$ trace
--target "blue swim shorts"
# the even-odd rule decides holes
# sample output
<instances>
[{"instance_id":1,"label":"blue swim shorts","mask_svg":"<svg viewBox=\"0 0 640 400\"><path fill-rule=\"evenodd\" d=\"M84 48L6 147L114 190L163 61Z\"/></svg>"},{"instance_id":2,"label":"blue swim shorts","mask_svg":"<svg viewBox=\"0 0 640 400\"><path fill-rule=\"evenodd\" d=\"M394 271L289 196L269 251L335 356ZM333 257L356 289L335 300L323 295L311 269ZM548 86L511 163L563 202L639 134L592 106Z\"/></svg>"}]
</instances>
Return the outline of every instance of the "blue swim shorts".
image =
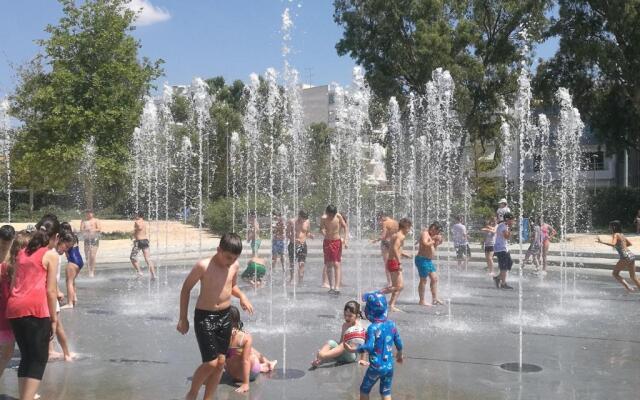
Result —
<instances>
[{"instance_id":1,"label":"blue swim shorts","mask_svg":"<svg viewBox=\"0 0 640 400\"><path fill-rule=\"evenodd\" d=\"M431 259L418 255L416 255L414 261L419 273L420 278L428 278L429 273L438 271L435 265Z\"/></svg>"},{"instance_id":2,"label":"blue swim shorts","mask_svg":"<svg viewBox=\"0 0 640 400\"><path fill-rule=\"evenodd\" d=\"M272 244L272 255L283 255L285 247L284 240L273 239Z\"/></svg>"}]
</instances>

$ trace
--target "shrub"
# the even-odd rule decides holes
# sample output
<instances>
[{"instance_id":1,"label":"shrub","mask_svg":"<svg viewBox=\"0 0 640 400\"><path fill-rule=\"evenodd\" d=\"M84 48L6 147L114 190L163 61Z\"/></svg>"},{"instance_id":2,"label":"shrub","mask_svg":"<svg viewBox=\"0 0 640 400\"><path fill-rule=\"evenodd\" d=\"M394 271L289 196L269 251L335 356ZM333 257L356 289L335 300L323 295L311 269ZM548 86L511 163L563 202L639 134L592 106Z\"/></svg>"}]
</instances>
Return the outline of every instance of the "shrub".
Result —
<instances>
[{"instance_id":1,"label":"shrub","mask_svg":"<svg viewBox=\"0 0 640 400\"><path fill-rule=\"evenodd\" d=\"M609 187L605 188L597 189L595 195L591 192L589 202L591 207L593 223L594 227L601 228L606 228L610 220L620 220L624 229L629 230L634 229L633 220L637 212L640 208L640 188Z\"/></svg>"}]
</instances>

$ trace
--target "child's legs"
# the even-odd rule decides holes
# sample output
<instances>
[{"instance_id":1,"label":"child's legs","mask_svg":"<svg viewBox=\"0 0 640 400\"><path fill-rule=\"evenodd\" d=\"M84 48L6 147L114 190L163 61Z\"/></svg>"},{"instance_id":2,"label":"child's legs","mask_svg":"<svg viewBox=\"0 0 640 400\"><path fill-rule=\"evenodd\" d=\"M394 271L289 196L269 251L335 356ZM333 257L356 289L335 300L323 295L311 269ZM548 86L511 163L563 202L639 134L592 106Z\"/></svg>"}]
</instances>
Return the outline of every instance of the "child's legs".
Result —
<instances>
[{"instance_id":1,"label":"child's legs","mask_svg":"<svg viewBox=\"0 0 640 400\"><path fill-rule=\"evenodd\" d=\"M438 299L437 293L438 283L439 278L436 272L431 272L429 273L430 283L430 287L432 296L432 300L435 301Z\"/></svg>"},{"instance_id":2,"label":"child's legs","mask_svg":"<svg viewBox=\"0 0 640 400\"><path fill-rule=\"evenodd\" d=\"M64 328L58 313L58 317L56 325L56 336L60 345L62 350L65 357L69 357L70 355L67 338L65 333Z\"/></svg>"},{"instance_id":3,"label":"child's legs","mask_svg":"<svg viewBox=\"0 0 640 400\"><path fill-rule=\"evenodd\" d=\"M425 302L425 298L424 300L425 295L425 291L428 278L422 278L421 276L418 287L419 300L421 304Z\"/></svg>"},{"instance_id":4,"label":"child's legs","mask_svg":"<svg viewBox=\"0 0 640 400\"><path fill-rule=\"evenodd\" d=\"M221 379L222 374L224 370L223 368L224 362L220 366L220 368L216 368L213 372L205 381L205 390L203 400L213 400L218 385Z\"/></svg>"},{"instance_id":5,"label":"child's legs","mask_svg":"<svg viewBox=\"0 0 640 400\"><path fill-rule=\"evenodd\" d=\"M334 359L340 357L345 351L344 347L342 343L339 344L333 341L331 341L323 346L321 350L318 353L318 358L322 361L326 361Z\"/></svg>"},{"instance_id":6,"label":"child's legs","mask_svg":"<svg viewBox=\"0 0 640 400\"><path fill-rule=\"evenodd\" d=\"M146 249L142 250L145 261L150 271L151 276L154 277L156 276L155 266L153 262L150 258L150 253L149 248L144 248Z\"/></svg>"},{"instance_id":7,"label":"child's legs","mask_svg":"<svg viewBox=\"0 0 640 400\"><path fill-rule=\"evenodd\" d=\"M488 268L490 273L494 272L493 271L494 266L493 259L493 253L492 251L490 252L485 252L485 257Z\"/></svg>"},{"instance_id":8,"label":"child's legs","mask_svg":"<svg viewBox=\"0 0 640 400\"><path fill-rule=\"evenodd\" d=\"M620 272L621 270L626 268L626 264L624 260L619 260L614 267L613 271L612 272L613 277L624 286L627 290L631 290L631 288L625 280L620 276Z\"/></svg>"},{"instance_id":9,"label":"child's legs","mask_svg":"<svg viewBox=\"0 0 640 400\"><path fill-rule=\"evenodd\" d=\"M75 280L77 276L78 270L77 265L70 263L66 267L66 278L67 298L68 302L75 303L76 296L75 291Z\"/></svg>"},{"instance_id":10,"label":"child's legs","mask_svg":"<svg viewBox=\"0 0 640 400\"><path fill-rule=\"evenodd\" d=\"M377 371L369 367L366 372L360 387L360 399L369 399L369 394L375 384L380 378L380 376Z\"/></svg>"},{"instance_id":11,"label":"child's legs","mask_svg":"<svg viewBox=\"0 0 640 400\"><path fill-rule=\"evenodd\" d=\"M393 375L393 371L381 376L380 379L379 391L382 398L385 399L391 399L391 394Z\"/></svg>"},{"instance_id":12,"label":"child's legs","mask_svg":"<svg viewBox=\"0 0 640 400\"><path fill-rule=\"evenodd\" d=\"M98 246L91 246L89 261L90 273L93 275L95 273L96 261L97 256Z\"/></svg>"},{"instance_id":13,"label":"child's legs","mask_svg":"<svg viewBox=\"0 0 640 400\"><path fill-rule=\"evenodd\" d=\"M190 390L188 393L186 398L189 400L195 400L199 391L200 387L213 375L218 371L221 373L218 376L218 382L222 372L225 360L225 356L220 355L215 359L210 361L204 362L196 369L192 378L192 382Z\"/></svg>"},{"instance_id":14,"label":"child's legs","mask_svg":"<svg viewBox=\"0 0 640 400\"><path fill-rule=\"evenodd\" d=\"M305 262L301 261L298 264L298 275L299 281L297 282L301 283L303 282L304 272Z\"/></svg>"},{"instance_id":15,"label":"child's legs","mask_svg":"<svg viewBox=\"0 0 640 400\"><path fill-rule=\"evenodd\" d=\"M327 262L325 262L323 268L323 287L326 287L333 288L331 265L331 264Z\"/></svg>"},{"instance_id":16,"label":"child's legs","mask_svg":"<svg viewBox=\"0 0 640 400\"><path fill-rule=\"evenodd\" d=\"M15 342L11 341L0 346L0 378L3 373L6 366L11 359L14 352Z\"/></svg>"},{"instance_id":17,"label":"child's legs","mask_svg":"<svg viewBox=\"0 0 640 400\"><path fill-rule=\"evenodd\" d=\"M334 267L334 273L335 279L334 284L335 282L334 289L339 290L341 286L341 262L335 262L333 263Z\"/></svg>"},{"instance_id":18,"label":"child's legs","mask_svg":"<svg viewBox=\"0 0 640 400\"><path fill-rule=\"evenodd\" d=\"M392 292L389 304L390 309L391 308L395 307L396 302L399 295L403 288L403 280L402 271L395 271L391 273L393 285Z\"/></svg>"},{"instance_id":19,"label":"child's legs","mask_svg":"<svg viewBox=\"0 0 640 400\"><path fill-rule=\"evenodd\" d=\"M545 240L542 245L542 252L541 256L542 260L542 268L545 272L546 271L547 267L547 256L550 244L550 240Z\"/></svg>"},{"instance_id":20,"label":"child's legs","mask_svg":"<svg viewBox=\"0 0 640 400\"><path fill-rule=\"evenodd\" d=\"M640 280L637 278L635 268L635 260L631 260L630 262L629 260L629 272L630 278L635 284L639 289L640 287Z\"/></svg>"},{"instance_id":21,"label":"child's legs","mask_svg":"<svg viewBox=\"0 0 640 400\"><path fill-rule=\"evenodd\" d=\"M389 253L389 249L384 247L381 251L381 253L383 261L383 269L384 269L387 281L387 286L391 286L391 278L390 273L387 269L386 267L388 259Z\"/></svg>"}]
</instances>

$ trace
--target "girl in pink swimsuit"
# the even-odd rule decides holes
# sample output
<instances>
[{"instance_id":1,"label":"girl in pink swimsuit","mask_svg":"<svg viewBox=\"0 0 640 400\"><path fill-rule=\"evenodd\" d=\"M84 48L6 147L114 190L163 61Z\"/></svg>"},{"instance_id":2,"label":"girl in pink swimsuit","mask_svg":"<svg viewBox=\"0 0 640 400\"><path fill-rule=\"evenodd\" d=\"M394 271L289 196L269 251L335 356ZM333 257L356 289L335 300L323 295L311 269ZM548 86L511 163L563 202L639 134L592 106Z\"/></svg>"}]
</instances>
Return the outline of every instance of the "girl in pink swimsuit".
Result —
<instances>
[{"instance_id":1,"label":"girl in pink swimsuit","mask_svg":"<svg viewBox=\"0 0 640 400\"><path fill-rule=\"evenodd\" d=\"M230 306L229 315L232 327L232 335L225 361L225 371L235 382L242 382L241 386L235 392L242 393L249 391L249 382L254 381L261 372L269 372L273 370L278 361L271 361L252 347L252 336L247 332L243 331L243 324L240 318L239 310L235 306Z\"/></svg>"}]
</instances>

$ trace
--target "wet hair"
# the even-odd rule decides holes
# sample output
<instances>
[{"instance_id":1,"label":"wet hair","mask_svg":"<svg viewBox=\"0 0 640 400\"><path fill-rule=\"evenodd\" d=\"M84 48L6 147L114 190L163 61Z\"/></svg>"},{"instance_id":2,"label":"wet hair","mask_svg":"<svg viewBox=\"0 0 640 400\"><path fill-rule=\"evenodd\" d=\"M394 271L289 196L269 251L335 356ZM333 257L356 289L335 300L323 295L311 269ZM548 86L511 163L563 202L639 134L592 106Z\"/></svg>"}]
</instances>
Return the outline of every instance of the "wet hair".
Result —
<instances>
[{"instance_id":1,"label":"wet hair","mask_svg":"<svg viewBox=\"0 0 640 400\"><path fill-rule=\"evenodd\" d=\"M231 325L231 327L241 331L243 330L243 323L240 318L240 313L237 307L236 307L232 305L229 308L229 317Z\"/></svg>"},{"instance_id":2,"label":"wet hair","mask_svg":"<svg viewBox=\"0 0 640 400\"><path fill-rule=\"evenodd\" d=\"M402 218L399 222L399 229L401 229L408 228L412 226L412 223L410 219L406 218Z\"/></svg>"},{"instance_id":3,"label":"wet hair","mask_svg":"<svg viewBox=\"0 0 640 400\"><path fill-rule=\"evenodd\" d=\"M439 232L442 232L442 225L437 221L435 221L429 225L428 230L435 229Z\"/></svg>"},{"instance_id":4,"label":"wet hair","mask_svg":"<svg viewBox=\"0 0 640 400\"><path fill-rule=\"evenodd\" d=\"M510 213L508 212L503 215L503 217L504 221L509 220L510 220L514 219L513 215Z\"/></svg>"},{"instance_id":5,"label":"wet hair","mask_svg":"<svg viewBox=\"0 0 640 400\"><path fill-rule=\"evenodd\" d=\"M364 319L363 315L361 311L360 304L356 301L352 300L345 303L344 310L345 312L348 311L353 314L355 314L358 318L363 319Z\"/></svg>"},{"instance_id":6,"label":"wet hair","mask_svg":"<svg viewBox=\"0 0 640 400\"><path fill-rule=\"evenodd\" d=\"M61 222L60 225L60 231L63 232L73 232L72 226L71 226L69 222Z\"/></svg>"},{"instance_id":7,"label":"wet hair","mask_svg":"<svg viewBox=\"0 0 640 400\"><path fill-rule=\"evenodd\" d=\"M144 218L144 213L141 211L139 211L134 215L138 218Z\"/></svg>"},{"instance_id":8,"label":"wet hair","mask_svg":"<svg viewBox=\"0 0 640 400\"><path fill-rule=\"evenodd\" d=\"M26 253L30 255L40 248L47 246L52 238L60 232L60 223L55 215L51 214L47 214L41 218L39 222L35 225L36 230L26 247Z\"/></svg>"},{"instance_id":9,"label":"wet hair","mask_svg":"<svg viewBox=\"0 0 640 400\"><path fill-rule=\"evenodd\" d=\"M308 213L306 211L302 210L300 210L298 214L298 217L306 220L307 218L308 220Z\"/></svg>"},{"instance_id":10,"label":"wet hair","mask_svg":"<svg viewBox=\"0 0 640 400\"><path fill-rule=\"evenodd\" d=\"M622 233L622 226L620 221L618 220L614 220L609 222L609 226L613 233Z\"/></svg>"},{"instance_id":11,"label":"wet hair","mask_svg":"<svg viewBox=\"0 0 640 400\"><path fill-rule=\"evenodd\" d=\"M224 251L229 252L235 255L240 255L242 251L242 239L237 234L233 233L225 233L220 239L219 248Z\"/></svg>"},{"instance_id":12,"label":"wet hair","mask_svg":"<svg viewBox=\"0 0 640 400\"><path fill-rule=\"evenodd\" d=\"M11 279L14 275L15 269L16 259L19 251L23 249L27 246L31 239L33 235L32 233L26 230L22 230L17 232L10 249L8 257L8 274Z\"/></svg>"},{"instance_id":13,"label":"wet hair","mask_svg":"<svg viewBox=\"0 0 640 400\"><path fill-rule=\"evenodd\" d=\"M463 222L464 220L464 216L462 215L457 215L455 219L458 222Z\"/></svg>"},{"instance_id":14,"label":"wet hair","mask_svg":"<svg viewBox=\"0 0 640 400\"><path fill-rule=\"evenodd\" d=\"M4 225L0 227L0 240L5 241L12 241L15 237L16 233L14 228L10 225Z\"/></svg>"},{"instance_id":15,"label":"wet hair","mask_svg":"<svg viewBox=\"0 0 640 400\"><path fill-rule=\"evenodd\" d=\"M337 214L337 208L335 205L331 204L327 206L325 210L326 214L333 215Z\"/></svg>"},{"instance_id":16,"label":"wet hair","mask_svg":"<svg viewBox=\"0 0 640 400\"><path fill-rule=\"evenodd\" d=\"M77 237L71 232L67 230L61 230L58 237L59 238L59 242L68 243L72 245L74 245L77 241Z\"/></svg>"}]
</instances>

